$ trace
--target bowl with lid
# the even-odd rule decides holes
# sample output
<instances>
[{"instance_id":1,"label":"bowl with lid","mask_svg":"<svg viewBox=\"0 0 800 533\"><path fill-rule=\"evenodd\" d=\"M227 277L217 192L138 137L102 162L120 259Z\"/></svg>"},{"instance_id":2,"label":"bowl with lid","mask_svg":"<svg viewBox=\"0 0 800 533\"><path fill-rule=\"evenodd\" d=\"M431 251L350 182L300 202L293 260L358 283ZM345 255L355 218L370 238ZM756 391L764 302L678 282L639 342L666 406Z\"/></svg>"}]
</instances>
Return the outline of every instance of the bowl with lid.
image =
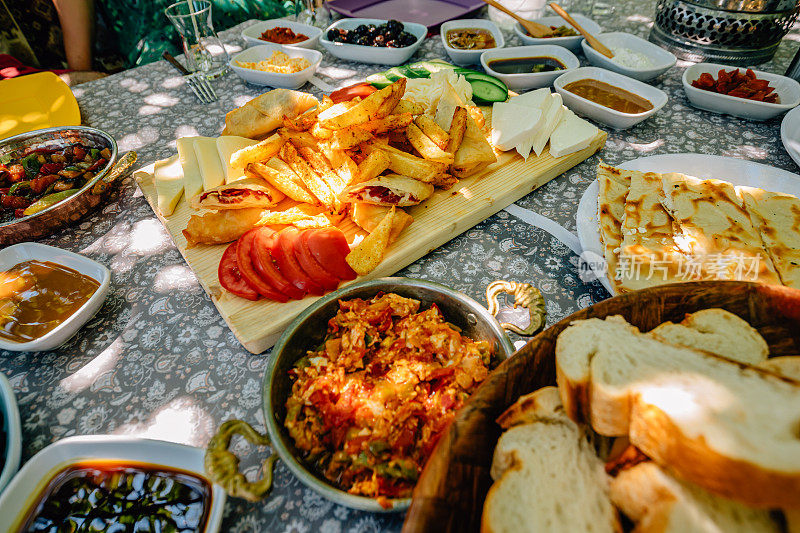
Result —
<instances>
[{"instance_id":1,"label":"bowl with lid","mask_svg":"<svg viewBox=\"0 0 800 533\"><path fill-rule=\"evenodd\" d=\"M585 39L580 43L587 59L591 65L607 69L641 81L647 81L655 78L672 68L677 62L676 56L654 44L638 36L622 32L613 32L597 35L598 39L615 54L614 58L608 58L590 46Z\"/></svg>"}]
</instances>

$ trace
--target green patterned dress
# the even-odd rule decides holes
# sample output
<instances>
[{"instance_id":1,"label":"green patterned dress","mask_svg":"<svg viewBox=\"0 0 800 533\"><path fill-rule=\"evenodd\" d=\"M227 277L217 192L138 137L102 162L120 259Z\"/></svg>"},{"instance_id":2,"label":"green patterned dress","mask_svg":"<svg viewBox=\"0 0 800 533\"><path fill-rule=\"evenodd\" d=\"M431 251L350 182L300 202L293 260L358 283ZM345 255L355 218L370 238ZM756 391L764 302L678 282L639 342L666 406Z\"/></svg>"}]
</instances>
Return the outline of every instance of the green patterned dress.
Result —
<instances>
[{"instance_id":1,"label":"green patterned dress","mask_svg":"<svg viewBox=\"0 0 800 533\"><path fill-rule=\"evenodd\" d=\"M172 4L176 0L96 0L98 15L104 22L107 38L122 56L125 69L159 60L163 51L169 51L174 55L181 53L180 38L164 13L165 8ZM249 19L268 19L280 17L292 12L294 4L292 0L210 0L212 4L212 13L214 28L218 33L223 30Z\"/></svg>"}]
</instances>

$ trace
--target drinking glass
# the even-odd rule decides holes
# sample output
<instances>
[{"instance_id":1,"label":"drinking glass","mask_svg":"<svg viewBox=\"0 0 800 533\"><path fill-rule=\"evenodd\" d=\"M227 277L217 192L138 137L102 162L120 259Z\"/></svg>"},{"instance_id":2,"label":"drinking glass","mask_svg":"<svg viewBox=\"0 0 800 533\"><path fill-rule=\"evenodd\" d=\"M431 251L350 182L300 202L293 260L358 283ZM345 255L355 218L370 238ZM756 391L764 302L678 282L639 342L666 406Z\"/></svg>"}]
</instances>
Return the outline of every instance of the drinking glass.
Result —
<instances>
[{"instance_id":1,"label":"drinking glass","mask_svg":"<svg viewBox=\"0 0 800 533\"><path fill-rule=\"evenodd\" d=\"M202 72L209 78L216 78L227 72L229 58L213 27L211 8L212 4L207 0L184 0L173 4L165 9L165 14L178 31L180 35L188 70L192 72Z\"/></svg>"},{"instance_id":2,"label":"drinking glass","mask_svg":"<svg viewBox=\"0 0 800 533\"><path fill-rule=\"evenodd\" d=\"M298 22L311 25L322 28L327 27L330 23L331 18L330 11L325 0L294 0L295 12L295 20Z\"/></svg>"}]
</instances>

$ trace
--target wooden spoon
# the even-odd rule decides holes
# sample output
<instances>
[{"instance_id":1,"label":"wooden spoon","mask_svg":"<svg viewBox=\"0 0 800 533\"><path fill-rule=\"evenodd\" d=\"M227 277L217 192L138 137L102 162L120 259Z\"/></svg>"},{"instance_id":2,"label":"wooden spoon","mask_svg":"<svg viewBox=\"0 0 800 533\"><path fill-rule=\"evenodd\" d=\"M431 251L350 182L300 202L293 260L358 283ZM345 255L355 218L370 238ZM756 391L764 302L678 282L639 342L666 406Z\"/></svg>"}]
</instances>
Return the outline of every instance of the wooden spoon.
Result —
<instances>
[{"instance_id":1,"label":"wooden spoon","mask_svg":"<svg viewBox=\"0 0 800 533\"><path fill-rule=\"evenodd\" d=\"M565 11L556 3L550 2L549 6L568 23L574 27L586 40L592 48L609 58L613 58L614 56L613 52L599 41L597 38L588 32L581 26Z\"/></svg>"},{"instance_id":2,"label":"wooden spoon","mask_svg":"<svg viewBox=\"0 0 800 533\"><path fill-rule=\"evenodd\" d=\"M487 4L507 14L519 22L532 37L539 38L549 37L553 32L551 28L545 25L524 19L499 3L493 0L482 0Z\"/></svg>"}]
</instances>

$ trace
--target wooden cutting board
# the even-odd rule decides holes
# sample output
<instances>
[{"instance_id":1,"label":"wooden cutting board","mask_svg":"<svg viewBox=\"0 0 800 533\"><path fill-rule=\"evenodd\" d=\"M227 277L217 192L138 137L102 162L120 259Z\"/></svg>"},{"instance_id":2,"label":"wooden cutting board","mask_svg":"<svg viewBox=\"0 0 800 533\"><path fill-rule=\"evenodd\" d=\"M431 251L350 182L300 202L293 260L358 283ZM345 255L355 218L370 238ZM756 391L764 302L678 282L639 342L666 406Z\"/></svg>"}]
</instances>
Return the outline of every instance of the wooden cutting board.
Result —
<instances>
[{"instance_id":1,"label":"wooden cutting board","mask_svg":"<svg viewBox=\"0 0 800 533\"><path fill-rule=\"evenodd\" d=\"M463 179L448 191L438 191L422 204L407 209L415 220L389 248L381 264L366 276L357 278L354 282L392 275L458 235L585 160L603 147L607 136L605 132L601 131L586 149L555 159L546 152L538 157L531 157L526 161L514 152L500 153L497 162L476 175ZM157 197L153 179L153 164L133 173L141 189L154 211L171 234L176 245L234 334L249 352L260 353L274 345L288 324L301 312L319 298L314 296L283 303L265 300L254 302L232 295L221 288L217 275L218 265L226 245L188 247L182 232L193 212L184 198L180 200L173 214L162 218L157 208ZM348 219L339 225L350 241L357 234L365 233Z\"/></svg>"}]
</instances>

